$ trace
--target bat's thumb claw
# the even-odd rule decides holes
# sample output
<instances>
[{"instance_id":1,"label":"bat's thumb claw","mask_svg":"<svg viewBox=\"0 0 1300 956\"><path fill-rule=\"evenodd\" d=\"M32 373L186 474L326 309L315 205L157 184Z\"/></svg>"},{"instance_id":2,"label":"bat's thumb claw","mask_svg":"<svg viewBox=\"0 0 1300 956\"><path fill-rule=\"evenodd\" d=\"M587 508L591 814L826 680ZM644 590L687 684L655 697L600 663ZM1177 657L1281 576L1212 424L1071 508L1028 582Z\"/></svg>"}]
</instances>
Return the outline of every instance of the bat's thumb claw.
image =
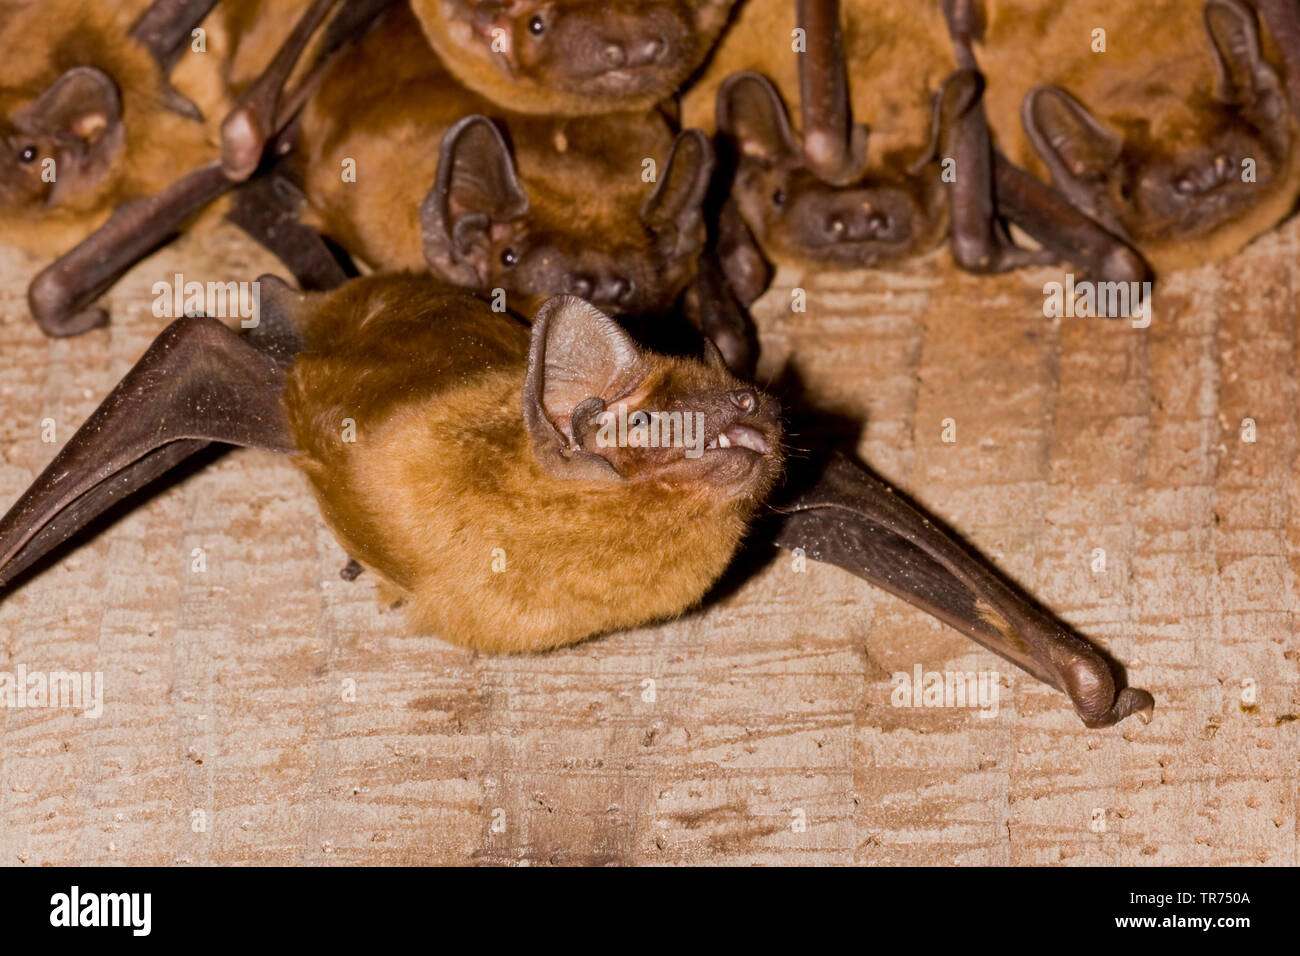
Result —
<instances>
[{"instance_id":1,"label":"bat's thumb claw","mask_svg":"<svg viewBox=\"0 0 1300 956\"><path fill-rule=\"evenodd\" d=\"M1154 716L1155 702L1151 694L1144 690L1133 688L1125 688L1118 693L1113 710L1116 723L1130 715L1136 715L1145 724L1149 724Z\"/></svg>"}]
</instances>

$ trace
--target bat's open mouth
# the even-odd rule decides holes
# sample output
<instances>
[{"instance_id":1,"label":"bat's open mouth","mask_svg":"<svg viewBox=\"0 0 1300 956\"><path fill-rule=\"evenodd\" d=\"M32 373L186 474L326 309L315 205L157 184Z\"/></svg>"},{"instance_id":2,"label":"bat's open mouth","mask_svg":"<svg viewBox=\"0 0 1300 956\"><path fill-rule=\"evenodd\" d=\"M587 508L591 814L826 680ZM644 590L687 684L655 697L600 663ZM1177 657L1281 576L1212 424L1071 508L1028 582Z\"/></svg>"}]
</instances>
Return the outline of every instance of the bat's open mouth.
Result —
<instances>
[{"instance_id":1,"label":"bat's open mouth","mask_svg":"<svg viewBox=\"0 0 1300 956\"><path fill-rule=\"evenodd\" d=\"M772 448L766 436L757 429L745 425L735 424L723 430L705 446L706 450L738 448L746 449L760 455L768 454Z\"/></svg>"}]
</instances>

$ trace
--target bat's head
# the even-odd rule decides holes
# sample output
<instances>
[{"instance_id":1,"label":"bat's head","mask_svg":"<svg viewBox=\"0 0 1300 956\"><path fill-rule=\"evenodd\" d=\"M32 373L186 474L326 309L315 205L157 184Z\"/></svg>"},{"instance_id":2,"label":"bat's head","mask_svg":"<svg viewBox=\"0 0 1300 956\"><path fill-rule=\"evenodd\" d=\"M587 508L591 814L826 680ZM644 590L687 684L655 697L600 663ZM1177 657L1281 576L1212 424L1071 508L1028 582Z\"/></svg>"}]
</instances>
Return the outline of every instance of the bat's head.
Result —
<instances>
[{"instance_id":1,"label":"bat's head","mask_svg":"<svg viewBox=\"0 0 1300 956\"><path fill-rule=\"evenodd\" d=\"M68 70L34 96L5 96L0 102L0 213L20 213L63 204L83 203L109 180L124 143L120 94L112 79L100 69L82 66Z\"/></svg>"},{"instance_id":2,"label":"bat's head","mask_svg":"<svg viewBox=\"0 0 1300 956\"><path fill-rule=\"evenodd\" d=\"M712 171L712 154L706 138L696 130L679 135L649 197L626 188L571 178L564 188L582 195L558 195L553 186L531 198L520 178L510 149L498 129L483 116L470 116L453 127L443 138L436 180L420 209L425 258L435 273L458 285L486 292L501 288L534 306L555 294L574 294L618 315L666 311L690 279L705 236L701 207ZM594 202L610 206L599 219L579 211ZM625 175L634 178L639 170L633 167Z\"/></svg>"},{"instance_id":3,"label":"bat's head","mask_svg":"<svg viewBox=\"0 0 1300 956\"><path fill-rule=\"evenodd\" d=\"M770 80L749 72L732 75L718 90L717 130L727 140L736 165L733 193L742 216L763 249L772 259L834 264L845 267L874 266L911 257L932 247L940 239L947 220L937 177L871 177L843 187L824 182L809 169L805 153L791 127L784 102Z\"/></svg>"},{"instance_id":4,"label":"bat's head","mask_svg":"<svg viewBox=\"0 0 1300 956\"><path fill-rule=\"evenodd\" d=\"M1083 104L1059 87L1038 87L1026 97L1021 111L1025 130L1050 172L1054 183L1074 203L1111 230L1140 243L1199 238L1237 220L1274 190L1288 174L1292 132L1287 100L1277 73L1263 58L1256 16L1238 0L1210 0L1203 12L1218 75L1214 91L1184 105L1174 122L1135 117L1119 130L1098 119Z\"/></svg>"},{"instance_id":5,"label":"bat's head","mask_svg":"<svg viewBox=\"0 0 1300 956\"><path fill-rule=\"evenodd\" d=\"M557 477L639 485L690 496L721 507L751 509L769 491L781 468L779 407L773 398L730 374L714 349L705 362L644 353L615 321L577 297L561 296L549 300L535 316L523 398L524 418L538 463Z\"/></svg>"},{"instance_id":6,"label":"bat's head","mask_svg":"<svg viewBox=\"0 0 1300 956\"><path fill-rule=\"evenodd\" d=\"M647 106L671 95L703 60L726 21L733 0L427 0L414 0L413 6L436 47L441 36L454 41L463 62L451 65L467 84L508 108L530 112L603 112L613 109Z\"/></svg>"}]
</instances>

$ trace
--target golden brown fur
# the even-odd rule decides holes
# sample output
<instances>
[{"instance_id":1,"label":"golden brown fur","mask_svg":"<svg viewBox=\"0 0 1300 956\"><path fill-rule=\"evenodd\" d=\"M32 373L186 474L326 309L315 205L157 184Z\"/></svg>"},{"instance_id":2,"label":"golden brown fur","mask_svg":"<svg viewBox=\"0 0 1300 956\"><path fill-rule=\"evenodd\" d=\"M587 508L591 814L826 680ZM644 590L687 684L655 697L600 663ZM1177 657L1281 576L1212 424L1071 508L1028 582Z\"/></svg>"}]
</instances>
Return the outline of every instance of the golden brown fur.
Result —
<instances>
[{"instance_id":1,"label":"golden brown fur","mask_svg":"<svg viewBox=\"0 0 1300 956\"><path fill-rule=\"evenodd\" d=\"M731 559L754 507L775 473L775 456L765 465L769 472L744 495L733 496L703 483L672 487L652 477L615 482L555 478L531 453L520 407L530 333L520 321L424 276L402 275L357 279L336 292L309 296L302 309L306 346L291 373L285 401L291 427L326 520L348 552L407 597L413 624L451 641L491 651L535 651L679 613L697 602ZM647 356L650 372L638 393L740 386L729 374L693 361ZM355 422L355 443L343 440L347 419ZM504 570L494 570L494 557L504 560Z\"/></svg>"}]
</instances>

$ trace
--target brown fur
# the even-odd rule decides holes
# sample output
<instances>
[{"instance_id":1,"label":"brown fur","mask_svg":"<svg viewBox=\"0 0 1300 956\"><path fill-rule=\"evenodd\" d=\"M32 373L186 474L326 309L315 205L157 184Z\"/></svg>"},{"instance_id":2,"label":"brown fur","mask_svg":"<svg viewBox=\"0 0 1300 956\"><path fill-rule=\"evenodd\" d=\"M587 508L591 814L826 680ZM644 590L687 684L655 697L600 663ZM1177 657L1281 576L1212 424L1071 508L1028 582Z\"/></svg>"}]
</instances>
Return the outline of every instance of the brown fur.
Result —
<instances>
[{"instance_id":1,"label":"brown fur","mask_svg":"<svg viewBox=\"0 0 1300 956\"><path fill-rule=\"evenodd\" d=\"M113 163L92 187L60 195L58 203L28 202L0 210L0 240L45 254L64 251L102 223L119 203L160 190L183 173L218 156L214 124L193 121L168 110L159 100L164 77L145 50L126 36L131 22L146 5L139 0L120 5L84 0L62 0L57 5L40 3L11 7L0 35L0 55L4 62L4 80L0 90L0 146L9 154L24 148L27 140L7 123L9 117L32 102L64 72L76 66L93 66L115 79L120 96L125 139Z\"/></svg>"},{"instance_id":2,"label":"brown fur","mask_svg":"<svg viewBox=\"0 0 1300 956\"><path fill-rule=\"evenodd\" d=\"M635 299L636 310L652 311L668 307L693 275L694 255L680 255L664 261L638 212L655 186L642 181L642 160L652 157L662 173L674 139L667 121L656 111L573 118L544 118L509 113L457 84L431 53L408 8L393 7L371 34L341 57L303 113L299 172L311 206L311 222L372 268L424 269L420 206L434 183L442 137L455 122L478 112L505 121L520 180L531 207L523 219L494 226L485 291L499 286L522 296L520 306L529 311L550 294L567 291L558 266L543 277L524 277L501 262L505 249L549 248L556 260L585 261L600 257L587 271L599 271L600 264L613 263L645 294ZM356 160L356 182L342 181L343 160Z\"/></svg>"},{"instance_id":3,"label":"brown fur","mask_svg":"<svg viewBox=\"0 0 1300 956\"><path fill-rule=\"evenodd\" d=\"M678 614L698 601L726 566L779 465L773 452L735 492L706 477L676 482L668 468L637 469L632 449L618 465L628 478L617 481L557 478L534 457L520 410L530 332L520 321L426 276L392 275L358 279L336 291L307 297L301 306L306 344L290 375L285 401L291 427L326 520L347 551L408 598L413 625L467 646L494 651L535 651ZM646 356L648 372L628 402L662 409L672 396L744 387L724 371L691 360ZM342 440L345 418L355 422L355 443ZM493 571L494 548L504 551L505 570Z\"/></svg>"},{"instance_id":4,"label":"brown fur","mask_svg":"<svg viewBox=\"0 0 1300 956\"><path fill-rule=\"evenodd\" d=\"M1194 0L1139 0L1117 4L1112 0L1072 0L1064 4L1047 4L1032 0L987 0L986 42L975 51L988 80L986 103L995 138L1012 161L1047 179L1046 167L1026 135L1020 113L1025 94L1038 84L1057 84L1083 103L1102 124L1125 137L1123 162L1135 170L1135 177L1152 161L1181 165L1224 135L1212 99L1216 68L1202 16L1203 4ZM1231 256L1253 237L1277 224L1291 211L1300 192L1300 150L1293 121L1291 145L1266 181L1263 161L1254 194L1222 214L1201 213L1170 226L1134 214L1123 222L1137 246L1158 273ZM1107 52L1094 54L1091 45L1094 28L1106 29ZM1275 64L1280 61L1263 26L1265 60Z\"/></svg>"},{"instance_id":5,"label":"brown fur","mask_svg":"<svg viewBox=\"0 0 1300 956\"><path fill-rule=\"evenodd\" d=\"M516 0L503 4L484 3L480 0L412 0L411 6L419 18L430 43L461 83L502 107L521 112L555 115L573 115L645 109L672 95L705 58L725 25L734 0ZM605 41L602 30L615 39L634 39L648 28L647 24L669 39L665 60L652 70L614 86L597 74L577 76L564 71L600 52L592 46ZM538 13L551 17L551 32L539 39L529 35L528 22ZM492 29L500 29L507 53L492 52ZM558 27L557 13L577 22L566 28ZM503 8L495 19L486 12L492 6ZM488 18L479 23L474 16L476 7Z\"/></svg>"}]
</instances>

